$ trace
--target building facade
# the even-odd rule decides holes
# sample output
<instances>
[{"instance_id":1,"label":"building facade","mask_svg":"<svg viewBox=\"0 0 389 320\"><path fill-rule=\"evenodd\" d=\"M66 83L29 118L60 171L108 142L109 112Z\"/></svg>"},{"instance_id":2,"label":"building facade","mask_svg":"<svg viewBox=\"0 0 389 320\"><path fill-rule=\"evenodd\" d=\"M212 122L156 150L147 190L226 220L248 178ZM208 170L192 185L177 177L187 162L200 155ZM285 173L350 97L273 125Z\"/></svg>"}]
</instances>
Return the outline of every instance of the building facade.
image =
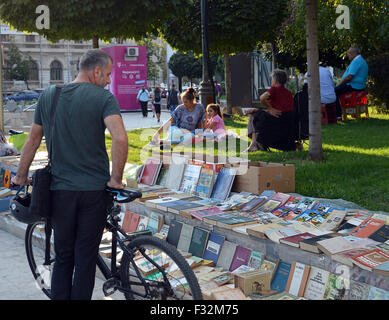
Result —
<instances>
[{"instance_id":1,"label":"building facade","mask_svg":"<svg viewBox=\"0 0 389 320\"><path fill-rule=\"evenodd\" d=\"M28 86L31 89L45 88L52 84L61 84L73 81L77 75L79 58L88 50L93 48L92 41L84 41L62 40L52 43L43 37L34 33L28 34L14 30L5 25L0 25L0 44L3 54L3 70L2 74L3 78L3 92L20 91L20 85L17 89L14 82L10 76L10 71L12 67L8 60L7 52L11 43L17 46L21 53L29 55L32 59L29 75ZM134 40L113 39L110 43L105 43L99 40L99 47L101 48L112 45L136 45ZM161 70L159 79L155 82L160 83L164 82L162 70Z\"/></svg>"}]
</instances>

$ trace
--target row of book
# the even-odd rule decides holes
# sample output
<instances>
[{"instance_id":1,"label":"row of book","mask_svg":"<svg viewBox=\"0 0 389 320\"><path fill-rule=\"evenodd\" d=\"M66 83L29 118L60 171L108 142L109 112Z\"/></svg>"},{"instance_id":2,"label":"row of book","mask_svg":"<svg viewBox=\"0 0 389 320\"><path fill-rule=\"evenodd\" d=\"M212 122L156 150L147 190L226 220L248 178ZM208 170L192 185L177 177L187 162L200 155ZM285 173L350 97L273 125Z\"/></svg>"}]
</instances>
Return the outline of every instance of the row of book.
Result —
<instances>
[{"instance_id":1,"label":"row of book","mask_svg":"<svg viewBox=\"0 0 389 320\"><path fill-rule=\"evenodd\" d=\"M223 235L202 228L177 221L172 221L170 226L163 224L155 229L154 235L166 240L180 251L194 271L197 277L205 299L225 300L236 299L270 299L274 300L297 299L322 300L389 300L389 292L380 288L353 280L342 275L338 275L317 267L308 265L295 261L290 263L269 255L237 245L225 239ZM136 263L147 280L152 280L160 276L160 272L154 266L143 259L136 259ZM141 216L127 210L124 217L123 229L125 229L126 222L136 217L137 221ZM175 272L169 275L177 280L176 284L181 282L177 272L174 268ZM166 260L161 264L165 270L169 270L169 264ZM156 220L152 213L150 213L149 221ZM136 230L134 225L130 230ZM141 229L149 227L142 225ZM162 258L158 256L152 259Z\"/></svg>"},{"instance_id":2,"label":"row of book","mask_svg":"<svg viewBox=\"0 0 389 320\"><path fill-rule=\"evenodd\" d=\"M334 260L350 266L356 265L364 269L384 274L388 274L387 264L382 263L389 246L389 235L388 216L377 214L364 210L357 210L342 208L336 208L312 198L300 198L285 194L268 190L259 195L240 193L234 194L225 201L209 203L210 199L204 199L183 193L172 193L168 190L162 189L158 191L154 189L152 193L162 198L143 199L146 206L193 219L197 219L207 224L224 228L255 237L265 239L315 253L324 253L328 255ZM282 211L293 201L297 208L307 206L300 215L309 212L319 212L321 220L319 225L308 220L288 219L279 216L278 213ZM373 267L372 262L364 263L366 256L377 258ZM285 200L280 200L283 196ZM278 207L273 205L278 203Z\"/></svg>"},{"instance_id":3,"label":"row of book","mask_svg":"<svg viewBox=\"0 0 389 320\"><path fill-rule=\"evenodd\" d=\"M225 200L229 195L236 173L236 169L225 167L225 163L208 163L198 160L188 160L185 156L177 155L173 155L169 164L163 164L161 160L157 158L148 158L143 165L139 174L136 179L139 183L147 185L160 185L165 186L170 189L188 193L206 198L212 198L216 200Z\"/></svg>"}]
</instances>

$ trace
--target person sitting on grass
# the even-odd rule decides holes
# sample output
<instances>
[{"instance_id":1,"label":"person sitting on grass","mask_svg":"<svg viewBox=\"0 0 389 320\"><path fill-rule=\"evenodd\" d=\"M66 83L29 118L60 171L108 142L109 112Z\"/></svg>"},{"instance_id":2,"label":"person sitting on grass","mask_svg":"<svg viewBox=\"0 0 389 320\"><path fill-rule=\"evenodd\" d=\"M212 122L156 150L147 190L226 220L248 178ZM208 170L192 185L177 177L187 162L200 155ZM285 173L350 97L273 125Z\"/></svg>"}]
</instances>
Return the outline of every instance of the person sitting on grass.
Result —
<instances>
[{"instance_id":1,"label":"person sitting on grass","mask_svg":"<svg viewBox=\"0 0 389 320\"><path fill-rule=\"evenodd\" d=\"M179 105L172 113L171 118L164 123L155 133L151 142L151 146L156 145L160 145L161 149L168 149L172 144L187 143L192 143L192 139L194 136L196 129L204 128L205 124L204 122L205 116L205 109L201 103L197 103L195 96L195 90L191 87L181 94L181 98L184 104ZM168 135L167 139L159 140L160 133L168 131Z\"/></svg>"},{"instance_id":2,"label":"person sitting on grass","mask_svg":"<svg viewBox=\"0 0 389 320\"><path fill-rule=\"evenodd\" d=\"M213 138L217 139L218 140L220 139L226 135L226 130L225 125L223 120L223 116L220 105L218 104L208 104L207 109L206 107L207 115L207 120L206 129L204 134L207 138L207 134L211 133Z\"/></svg>"},{"instance_id":3,"label":"person sitting on grass","mask_svg":"<svg viewBox=\"0 0 389 320\"><path fill-rule=\"evenodd\" d=\"M243 152L250 152L260 150L264 151L269 149L269 147L285 151L291 151L296 149L294 126L294 103L292 93L285 86L288 79L287 75L283 70L275 69L272 74L272 79L271 88L261 95L260 100L267 108L266 110L256 109L249 110L248 114L252 114L252 125L253 129L251 145Z\"/></svg>"}]
</instances>

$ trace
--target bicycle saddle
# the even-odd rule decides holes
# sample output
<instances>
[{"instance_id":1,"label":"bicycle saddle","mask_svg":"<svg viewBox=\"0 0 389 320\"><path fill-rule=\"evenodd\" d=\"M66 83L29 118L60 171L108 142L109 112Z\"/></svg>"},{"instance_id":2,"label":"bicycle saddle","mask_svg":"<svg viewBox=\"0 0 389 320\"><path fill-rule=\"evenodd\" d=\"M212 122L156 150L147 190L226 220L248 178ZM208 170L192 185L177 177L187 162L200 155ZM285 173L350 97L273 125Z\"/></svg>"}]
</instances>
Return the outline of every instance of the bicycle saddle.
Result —
<instances>
[{"instance_id":1,"label":"bicycle saddle","mask_svg":"<svg viewBox=\"0 0 389 320\"><path fill-rule=\"evenodd\" d=\"M132 190L134 191L123 189L116 189L106 186L105 190L110 193L113 197L113 201L120 203L125 203L130 202L136 199L136 198L140 198L142 197L142 193L138 191Z\"/></svg>"},{"instance_id":2,"label":"bicycle saddle","mask_svg":"<svg viewBox=\"0 0 389 320\"><path fill-rule=\"evenodd\" d=\"M9 129L9 134L12 135L21 134L25 132L23 131L19 131L11 129Z\"/></svg>"}]
</instances>

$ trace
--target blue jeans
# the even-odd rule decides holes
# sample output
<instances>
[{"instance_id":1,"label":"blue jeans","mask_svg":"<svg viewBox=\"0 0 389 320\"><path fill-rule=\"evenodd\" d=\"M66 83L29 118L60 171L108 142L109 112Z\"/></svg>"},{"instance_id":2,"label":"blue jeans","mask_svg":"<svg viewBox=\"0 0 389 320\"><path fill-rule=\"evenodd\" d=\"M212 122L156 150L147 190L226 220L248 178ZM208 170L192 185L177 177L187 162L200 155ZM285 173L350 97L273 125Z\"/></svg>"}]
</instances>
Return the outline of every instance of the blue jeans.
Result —
<instances>
[{"instance_id":1,"label":"blue jeans","mask_svg":"<svg viewBox=\"0 0 389 320\"><path fill-rule=\"evenodd\" d=\"M171 115L175 109L176 109L177 105L171 105L169 106L170 110Z\"/></svg>"}]
</instances>

